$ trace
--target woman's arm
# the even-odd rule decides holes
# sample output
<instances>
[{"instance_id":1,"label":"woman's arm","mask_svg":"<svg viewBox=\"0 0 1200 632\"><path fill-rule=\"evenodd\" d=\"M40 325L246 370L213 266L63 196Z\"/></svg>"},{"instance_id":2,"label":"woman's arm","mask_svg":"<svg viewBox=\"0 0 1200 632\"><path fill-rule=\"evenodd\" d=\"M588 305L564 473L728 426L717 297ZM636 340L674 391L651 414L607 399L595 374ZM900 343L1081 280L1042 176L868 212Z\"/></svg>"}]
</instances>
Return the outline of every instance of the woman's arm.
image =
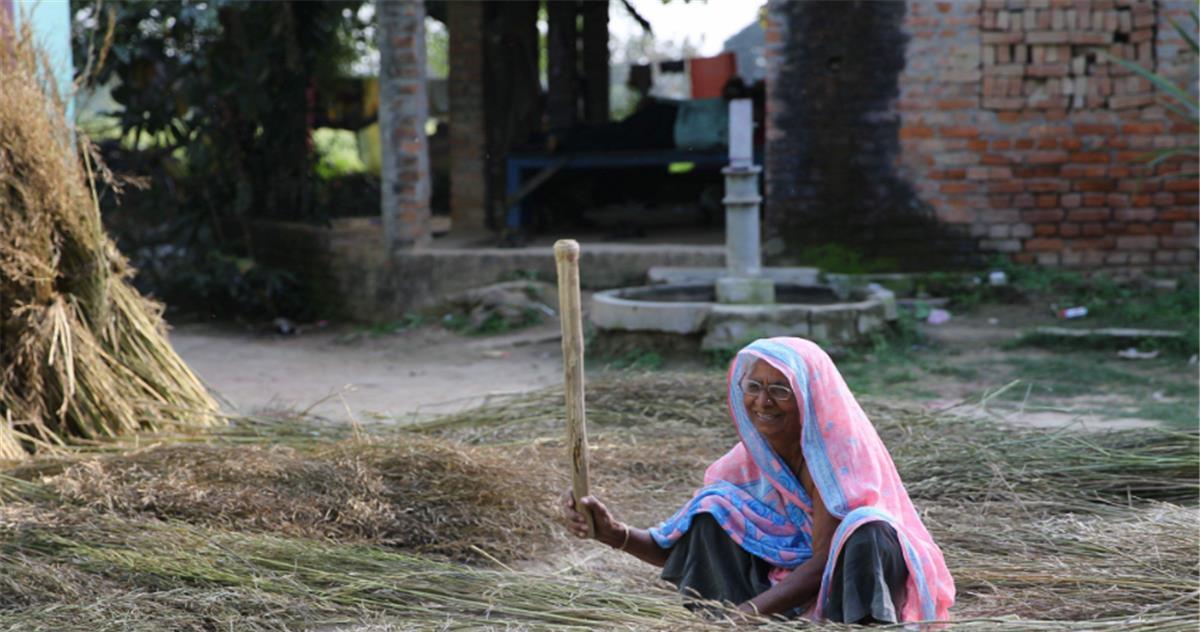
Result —
<instances>
[{"instance_id":1,"label":"woman's arm","mask_svg":"<svg viewBox=\"0 0 1200 632\"><path fill-rule=\"evenodd\" d=\"M813 503L813 517L812 558L801 564L779 583L750 600L739 605L738 609L744 613L768 615L781 613L810 604L818 596L822 577L830 552L833 535L841 521L829 513L806 470L801 474L801 481L808 490Z\"/></svg>"},{"instance_id":2,"label":"woman's arm","mask_svg":"<svg viewBox=\"0 0 1200 632\"><path fill-rule=\"evenodd\" d=\"M658 546L647 530L631 527L614 519L607 507L593 496L585 496L580 503L592 513L595 524L595 539L609 546L623 551L653 565L660 567L665 565L669 551ZM568 522L570 532L580 538L587 538L587 524L586 517L574 509L573 495L569 492L563 496L563 512Z\"/></svg>"}]
</instances>

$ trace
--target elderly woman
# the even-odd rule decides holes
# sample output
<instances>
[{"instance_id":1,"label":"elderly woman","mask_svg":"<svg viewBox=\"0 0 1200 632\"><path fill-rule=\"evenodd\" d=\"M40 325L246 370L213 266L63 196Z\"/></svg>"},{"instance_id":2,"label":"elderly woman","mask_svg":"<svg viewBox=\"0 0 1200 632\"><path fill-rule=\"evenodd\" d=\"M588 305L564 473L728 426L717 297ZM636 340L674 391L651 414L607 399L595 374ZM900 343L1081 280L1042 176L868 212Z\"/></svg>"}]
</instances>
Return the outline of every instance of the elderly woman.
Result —
<instances>
[{"instance_id":1,"label":"elderly woman","mask_svg":"<svg viewBox=\"0 0 1200 632\"><path fill-rule=\"evenodd\" d=\"M740 351L730 368L728 383L729 408L741 441L706 470L703 487L673 516L653 529L641 530L617 521L601 501L589 495L581 503L594 517L596 539L662 568L662 576L687 595L733 603L746 614L799 616L849 623L895 622L946 619L956 591L941 552L922 523L899 478L889 454L828 355L815 344L797 337L758 340ZM587 537L586 518L575 510L569 493L564 500L564 511L572 534Z\"/></svg>"}]
</instances>

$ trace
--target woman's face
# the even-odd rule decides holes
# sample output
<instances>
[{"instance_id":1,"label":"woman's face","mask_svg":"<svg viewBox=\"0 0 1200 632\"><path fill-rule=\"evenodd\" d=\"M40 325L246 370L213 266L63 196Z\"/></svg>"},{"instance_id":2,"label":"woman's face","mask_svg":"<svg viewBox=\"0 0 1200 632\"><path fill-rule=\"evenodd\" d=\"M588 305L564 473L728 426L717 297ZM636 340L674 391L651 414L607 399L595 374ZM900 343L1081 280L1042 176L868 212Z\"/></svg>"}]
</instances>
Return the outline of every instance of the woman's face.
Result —
<instances>
[{"instance_id":1,"label":"woman's face","mask_svg":"<svg viewBox=\"0 0 1200 632\"><path fill-rule=\"evenodd\" d=\"M799 446L801 431L799 404L785 374L765 361L758 360L743 382L744 403L750 418L758 432L770 443L777 453L783 454ZM773 398L769 391L779 391L782 386L791 395L786 398ZM752 381L762 386L757 394L751 395L747 386L748 381Z\"/></svg>"}]
</instances>

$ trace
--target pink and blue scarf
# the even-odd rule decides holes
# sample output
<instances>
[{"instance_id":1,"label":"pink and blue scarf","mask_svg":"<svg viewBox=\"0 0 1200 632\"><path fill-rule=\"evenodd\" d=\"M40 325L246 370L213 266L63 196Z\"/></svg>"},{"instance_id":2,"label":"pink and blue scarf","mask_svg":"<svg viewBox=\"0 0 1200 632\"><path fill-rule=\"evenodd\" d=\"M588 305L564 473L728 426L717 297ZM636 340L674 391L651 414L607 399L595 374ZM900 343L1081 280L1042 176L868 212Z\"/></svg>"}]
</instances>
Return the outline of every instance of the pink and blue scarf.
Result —
<instances>
[{"instance_id":1,"label":"pink and blue scarf","mask_svg":"<svg viewBox=\"0 0 1200 632\"><path fill-rule=\"evenodd\" d=\"M760 359L787 375L801 411L801 440L806 466L828 511L842 520L834 535L816 603L809 615L818 620L841 547L857 528L872 521L882 521L896 529L909 572L906 604L896 604L903 621L946 620L956 592L941 552L922 523L898 475L888 451L828 355L819 346L801 338L760 339L743 349L732 362L728 377L729 410L742 441L705 471L704 486L673 516L650 531L658 545L669 549L688 529L696 513L710 513L743 549L775 566L770 578L774 584L812 556L812 502L799 480L755 428L743 403L742 379Z\"/></svg>"}]
</instances>

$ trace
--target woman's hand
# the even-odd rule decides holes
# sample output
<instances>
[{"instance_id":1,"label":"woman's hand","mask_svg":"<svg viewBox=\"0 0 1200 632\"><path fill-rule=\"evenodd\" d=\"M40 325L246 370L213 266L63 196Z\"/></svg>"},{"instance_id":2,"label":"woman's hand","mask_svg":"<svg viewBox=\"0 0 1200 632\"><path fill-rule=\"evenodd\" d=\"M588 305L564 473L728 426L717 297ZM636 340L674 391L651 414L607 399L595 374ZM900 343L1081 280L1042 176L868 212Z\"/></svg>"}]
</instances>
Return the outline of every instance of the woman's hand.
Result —
<instances>
[{"instance_id":1,"label":"woman's hand","mask_svg":"<svg viewBox=\"0 0 1200 632\"><path fill-rule=\"evenodd\" d=\"M595 525L595 539L616 548L627 542L628 527L614 518L609 510L599 499L589 495L584 497L580 503L586 511L590 512L593 517ZM563 495L561 500L563 515L566 520L569 532L579 538L588 538L588 526L586 516L575 509L574 495L568 489Z\"/></svg>"}]
</instances>

